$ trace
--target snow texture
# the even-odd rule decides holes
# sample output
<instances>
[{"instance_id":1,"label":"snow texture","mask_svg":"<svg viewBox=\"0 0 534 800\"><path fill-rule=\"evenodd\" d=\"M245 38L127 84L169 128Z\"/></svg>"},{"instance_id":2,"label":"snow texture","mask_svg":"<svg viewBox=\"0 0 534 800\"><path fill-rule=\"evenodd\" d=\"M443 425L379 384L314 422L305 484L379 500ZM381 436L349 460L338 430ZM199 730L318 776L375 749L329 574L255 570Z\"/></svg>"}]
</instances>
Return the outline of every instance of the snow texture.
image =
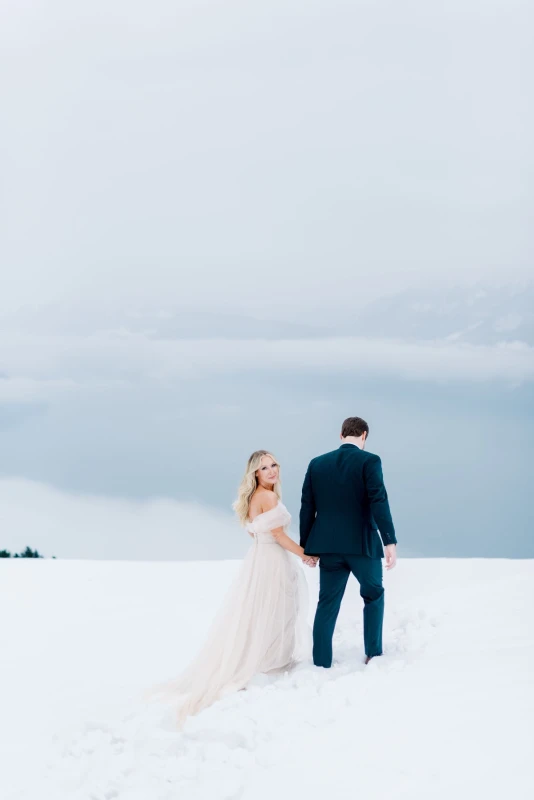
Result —
<instances>
[{"instance_id":1,"label":"snow texture","mask_svg":"<svg viewBox=\"0 0 534 800\"><path fill-rule=\"evenodd\" d=\"M386 576L385 655L363 666L361 603L356 582L350 580L335 635L335 664L331 670L317 669L309 662L278 678L257 677L249 689L227 697L188 722L183 732L175 730L173 715L163 706L144 702L143 690L179 673L198 649L239 562L146 562L6 561L0 564L0 600L3 611L1 672L0 777L2 800L284 800L298 795L313 800L353 798L401 800L446 800L479 796L487 800L509 796L522 800L534 796L530 756L532 744L534 642L532 621L534 561L486 560L400 560L396 569ZM308 570L312 617L317 594L318 571Z\"/></svg>"}]
</instances>

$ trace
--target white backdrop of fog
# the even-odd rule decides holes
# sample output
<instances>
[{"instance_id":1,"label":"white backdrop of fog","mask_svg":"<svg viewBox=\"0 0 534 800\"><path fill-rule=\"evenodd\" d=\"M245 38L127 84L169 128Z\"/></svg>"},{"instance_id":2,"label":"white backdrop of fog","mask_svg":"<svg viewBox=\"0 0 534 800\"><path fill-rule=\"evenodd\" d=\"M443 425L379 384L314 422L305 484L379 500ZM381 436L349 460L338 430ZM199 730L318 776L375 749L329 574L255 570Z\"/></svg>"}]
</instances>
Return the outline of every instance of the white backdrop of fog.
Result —
<instances>
[{"instance_id":1,"label":"white backdrop of fog","mask_svg":"<svg viewBox=\"0 0 534 800\"><path fill-rule=\"evenodd\" d=\"M31 545L63 557L236 557L248 544L227 514L247 456L256 447L272 448L283 463L286 501L297 515L300 485L308 458L336 445L341 419L359 413L371 423L370 449L382 454L395 519L405 554L533 557L533 518L527 485L533 441L534 299L532 284L533 115L528 83L534 67L529 33L534 16L530 4L516 0L453 0L442 7L419 0L225 2L84 2L5 1L0 26L2 177L0 331L0 549Z\"/></svg>"}]
</instances>

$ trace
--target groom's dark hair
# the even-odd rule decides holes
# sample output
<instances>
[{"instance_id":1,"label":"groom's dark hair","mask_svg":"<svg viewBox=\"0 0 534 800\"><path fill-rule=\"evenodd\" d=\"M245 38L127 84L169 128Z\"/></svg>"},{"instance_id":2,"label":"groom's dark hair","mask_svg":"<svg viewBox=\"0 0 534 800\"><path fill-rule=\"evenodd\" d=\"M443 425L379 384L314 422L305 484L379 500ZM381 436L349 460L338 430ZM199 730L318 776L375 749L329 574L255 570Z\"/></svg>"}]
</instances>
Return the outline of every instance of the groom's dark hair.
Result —
<instances>
[{"instance_id":1,"label":"groom's dark hair","mask_svg":"<svg viewBox=\"0 0 534 800\"><path fill-rule=\"evenodd\" d=\"M343 423L341 433L342 437L345 438L349 436L357 437L358 438L362 436L364 432L369 436L369 426L362 418L356 417L348 417Z\"/></svg>"}]
</instances>

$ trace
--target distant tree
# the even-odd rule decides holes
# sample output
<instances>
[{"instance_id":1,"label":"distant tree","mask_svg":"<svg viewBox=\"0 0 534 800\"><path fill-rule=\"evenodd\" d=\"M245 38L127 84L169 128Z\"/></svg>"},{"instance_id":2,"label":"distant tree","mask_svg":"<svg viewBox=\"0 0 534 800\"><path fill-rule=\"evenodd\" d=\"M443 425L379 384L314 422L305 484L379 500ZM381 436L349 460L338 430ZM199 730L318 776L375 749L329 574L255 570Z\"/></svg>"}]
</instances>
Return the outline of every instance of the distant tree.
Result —
<instances>
[{"instance_id":1,"label":"distant tree","mask_svg":"<svg viewBox=\"0 0 534 800\"><path fill-rule=\"evenodd\" d=\"M33 550L28 546L20 553L16 553L13 555L8 551L4 549L0 551L0 558L45 558L37 550ZM56 558L54 555L52 558Z\"/></svg>"},{"instance_id":2,"label":"distant tree","mask_svg":"<svg viewBox=\"0 0 534 800\"><path fill-rule=\"evenodd\" d=\"M23 558L42 558L44 557L40 554L39 554L37 550L32 550L28 545L24 551L20 553L20 557Z\"/></svg>"},{"instance_id":3,"label":"distant tree","mask_svg":"<svg viewBox=\"0 0 534 800\"><path fill-rule=\"evenodd\" d=\"M19 554L15 554L13 558L43 558L42 554L39 554L37 550L32 550L28 545L25 550Z\"/></svg>"}]
</instances>

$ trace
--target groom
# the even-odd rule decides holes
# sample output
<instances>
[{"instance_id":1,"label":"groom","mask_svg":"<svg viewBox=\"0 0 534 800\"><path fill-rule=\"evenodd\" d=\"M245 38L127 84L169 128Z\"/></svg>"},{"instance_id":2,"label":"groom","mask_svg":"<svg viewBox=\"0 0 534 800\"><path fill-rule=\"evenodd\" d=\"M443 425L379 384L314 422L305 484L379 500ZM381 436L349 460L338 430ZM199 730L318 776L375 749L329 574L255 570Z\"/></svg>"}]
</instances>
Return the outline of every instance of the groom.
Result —
<instances>
[{"instance_id":1,"label":"groom","mask_svg":"<svg viewBox=\"0 0 534 800\"><path fill-rule=\"evenodd\" d=\"M332 638L346 585L351 571L360 584L360 593L364 601L364 627L365 663L382 654L382 631L384 608L384 590L382 584L382 558L384 554L380 536L385 547L386 569L394 568L396 561L396 539L379 457L364 450L370 428L362 418L352 417L344 421L341 433L341 446L336 450L317 457L310 462L303 484L300 517L300 543L307 555L320 559L320 591L313 631L313 660L315 665L330 668L332 663Z\"/></svg>"}]
</instances>

